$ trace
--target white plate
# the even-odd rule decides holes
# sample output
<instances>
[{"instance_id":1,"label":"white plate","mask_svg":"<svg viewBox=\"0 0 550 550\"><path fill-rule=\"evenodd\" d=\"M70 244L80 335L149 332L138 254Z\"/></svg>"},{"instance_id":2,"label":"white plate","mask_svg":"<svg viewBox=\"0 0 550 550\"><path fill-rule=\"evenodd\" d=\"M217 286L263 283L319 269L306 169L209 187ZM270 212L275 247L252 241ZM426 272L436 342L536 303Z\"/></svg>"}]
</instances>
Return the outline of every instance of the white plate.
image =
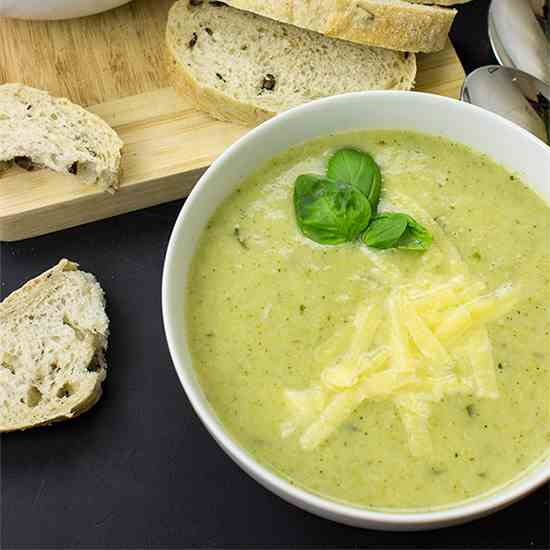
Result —
<instances>
[{"instance_id":1,"label":"white plate","mask_svg":"<svg viewBox=\"0 0 550 550\"><path fill-rule=\"evenodd\" d=\"M206 427L229 456L262 485L289 502L320 516L353 526L389 530L416 530L440 527L461 523L489 514L515 501L550 479L550 459L532 468L528 473L496 492L461 504L426 512L383 512L341 504L318 496L292 485L258 463L228 435L207 400L194 373L185 335L185 291L190 265L198 240L211 216L223 200L237 188L239 184L261 164L294 145L334 132L364 129L403 129L438 135L467 145L487 155L521 177L550 202L550 148L526 131L505 119L480 108L443 97L423 93L382 91L349 94L320 100L284 113L253 130L228 149L204 174L184 205L173 230L166 256L162 290L163 317L169 349L180 380L192 405Z\"/></svg>"},{"instance_id":2,"label":"white plate","mask_svg":"<svg viewBox=\"0 0 550 550\"><path fill-rule=\"evenodd\" d=\"M127 3L131 0L0 0L0 17L7 17L25 19L44 19L49 20L75 18L99 13L119 6Z\"/></svg>"}]
</instances>

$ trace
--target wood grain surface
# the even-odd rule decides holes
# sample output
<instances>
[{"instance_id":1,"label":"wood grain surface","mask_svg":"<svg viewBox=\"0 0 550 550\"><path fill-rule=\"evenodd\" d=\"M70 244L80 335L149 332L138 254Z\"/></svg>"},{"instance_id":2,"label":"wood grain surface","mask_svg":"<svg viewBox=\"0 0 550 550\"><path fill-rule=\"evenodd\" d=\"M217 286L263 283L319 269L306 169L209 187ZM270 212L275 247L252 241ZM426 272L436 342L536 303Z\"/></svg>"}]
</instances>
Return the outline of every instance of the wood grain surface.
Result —
<instances>
[{"instance_id":1,"label":"wood grain surface","mask_svg":"<svg viewBox=\"0 0 550 550\"><path fill-rule=\"evenodd\" d=\"M173 0L136 0L127 5L100 15L67 21L31 22L0 19L0 82L20 82L47 90L52 94L64 96L90 108L115 128L125 143L123 154L123 177L120 190L113 196L96 188L80 185L74 176L64 176L44 170L28 173L16 168L0 175L0 241L10 241L22 239L139 209L186 196L204 169L232 143L248 131L245 127L219 122L194 109L190 101L177 95L170 87L164 64L164 31L167 12ZM443 52L418 56L417 90L458 98L464 72L450 42Z\"/></svg>"},{"instance_id":2,"label":"wood grain surface","mask_svg":"<svg viewBox=\"0 0 550 550\"><path fill-rule=\"evenodd\" d=\"M94 16L64 21L27 21L0 19L0 82L20 82L47 90L52 94L66 97L84 106L92 105L156 90L168 86L167 77L163 60L164 29L168 10L174 0L136 0L117 9Z\"/></svg>"}]
</instances>

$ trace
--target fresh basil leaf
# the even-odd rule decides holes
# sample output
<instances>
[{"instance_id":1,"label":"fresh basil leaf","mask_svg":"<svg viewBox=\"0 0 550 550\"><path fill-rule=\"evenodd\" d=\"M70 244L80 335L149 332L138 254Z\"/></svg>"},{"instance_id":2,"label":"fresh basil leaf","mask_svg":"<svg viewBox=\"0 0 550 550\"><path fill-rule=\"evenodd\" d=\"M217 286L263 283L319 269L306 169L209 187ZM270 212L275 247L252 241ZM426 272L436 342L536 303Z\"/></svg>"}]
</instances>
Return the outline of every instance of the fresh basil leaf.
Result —
<instances>
[{"instance_id":1,"label":"fresh basil leaf","mask_svg":"<svg viewBox=\"0 0 550 550\"><path fill-rule=\"evenodd\" d=\"M334 153L328 162L327 171L327 177L331 179L346 182L351 184L358 188L370 201L373 213L376 212L380 198L382 179L380 170L377 164L371 155L365 152L350 148L345 148Z\"/></svg>"},{"instance_id":2,"label":"fresh basil leaf","mask_svg":"<svg viewBox=\"0 0 550 550\"><path fill-rule=\"evenodd\" d=\"M431 245L433 241L433 237L426 228L417 222L412 217L408 216L408 222L406 230L397 245L399 249L416 250L427 250Z\"/></svg>"},{"instance_id":3,"label":"fresh basil leaf","mask_svg":"<svg viewBox=\"0 0 550 550\"><path fill-rule=\"evenodd\" d=\"M363 232L370 222L372 211L368 199L357 189L351 184L339 181L334 181L318 175L301 175L296 179L294 191L294 203L297 222L304 235L316 242L322 244L340 244L354 240Z\"/></svg>"},{"instance_id":4,"label":"fresh basil leaf","mask_svg":"<svg viewBox=\"0 0 550 550\"><path fill-rule=\"evenodd\" d=\"M395 248L399 241L406 231L408 223L408 215L397 213L384 213L376 217L371 223L363 235L363 241L370 247L382 249Z\"/></svg>"},{"instance_id":5,"label":"fresh basil leaf","mask_svg":"<svg viewBox=\"0 0 550 550\"><path fill-rule=\"evenodd\" d=\"M375 218L369 226L363 235L363 241L370 247L381 249L396 248L410 250L426 250L431 246L433 239L431 234L421 225L409 215L400 213L389 212L380 215Z\"/></svg>"}]
</instances>

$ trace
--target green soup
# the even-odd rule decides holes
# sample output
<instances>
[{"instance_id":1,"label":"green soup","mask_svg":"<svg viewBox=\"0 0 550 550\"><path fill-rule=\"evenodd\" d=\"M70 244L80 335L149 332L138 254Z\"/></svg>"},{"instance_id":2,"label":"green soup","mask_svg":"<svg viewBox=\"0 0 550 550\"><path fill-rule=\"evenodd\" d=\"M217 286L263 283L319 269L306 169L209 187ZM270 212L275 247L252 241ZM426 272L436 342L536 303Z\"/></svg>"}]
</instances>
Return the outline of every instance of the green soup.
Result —
<instances>
[{"instance_id":1,"label":"green soup","mask_svg":"<svg viewBox=\"0 0 550 550\"><path fill-rule=\"evenodd\" d=\"M257 460L297 486L334 500L375 508L431 508L468 499L505 484L548 455L550 444L550 246L550 207L516 177L486 157L444 139L409 132L375 131L334 135L294 148L263 166L221 205L210 221L196 250L187 291L187 336L195 368L207 398L230 434ZM354 146L372 153L383 173L382 209L397 207L429 224L435 241L428 253L370 249L360 242L335 246L318 245L304 237L296 225L292 198L295 178L302 173L324 173L328 155L341 146ZM496 289L508 284L521 289L517 302L482 325L474 319L461 338L446 342L441 323L473 293L501 298ZM385 309L397 287L412 300L428 300L415 319L442 341L450 362L443 370L440 362L422 362L423 341L415 336L410 315L394 319ZM350 364L374 369L372 374L358 373L353 388L324 387L326 372L363 338L372 340ZM396 367L395 330L403 330L418 384L399 389L400 369L388 391L381 387L387 369ZM380 308L376 335L358 333L360 313L372 303ZM439 392L423 383L434 373L460 381ZM389 354L389 363L373 368L370 352L377 349ZM382 373L359 399L356 391L364 377ZM336 396L342 401L355 398L355 405L345 404L333 426ZM456 290L435 293L435 303L429 303L430 289L444 289L456 283ZM447 311L442 301L450 296L456 298Z\"/></svg>"}]
</instances>

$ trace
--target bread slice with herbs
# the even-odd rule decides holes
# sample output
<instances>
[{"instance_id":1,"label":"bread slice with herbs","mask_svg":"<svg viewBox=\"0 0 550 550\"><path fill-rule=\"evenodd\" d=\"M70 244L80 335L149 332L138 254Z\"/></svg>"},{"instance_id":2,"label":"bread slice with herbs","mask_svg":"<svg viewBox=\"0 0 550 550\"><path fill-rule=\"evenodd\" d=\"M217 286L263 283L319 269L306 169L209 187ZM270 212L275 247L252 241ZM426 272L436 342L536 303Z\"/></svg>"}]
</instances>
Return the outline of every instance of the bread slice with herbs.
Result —
<instances>
[{"instance_id":1,"label":"bread slice with herbs","mask_svg":"<svg viewBox=\"0 0 550 550\"><path fill-rule=\"evenodd\" d=\"M64 98L52 97L47 92L19 84L0 84L0 169L8 167L14 163L28 170L45 167L58 172L76 175L84 183L99 185L104 188L115 189L118 185L120 174L122 141L114 130L101 118Z\"/></svg>"},{"instance_id":2,"label":"bread slice with herbs","mask_svg":"<svg viewBox=\"0 0 550 550\"><path fill-rule=\"evenodd\" d=\"M171 62L171 72L175 86L179 91L192 98L199 109L209 112L216 118L247 124L256 124L278 113L318 98L356 91L373 90L408 90L413 86L416 70L415 55L364 46L326 37L317 33L216 3L193 0L180 0L170 9L167 28L167 44Z\"/></svg>"},{"instance_id":3,"label":"bread slice with herbs","mask_svg":"<svg viewBox=\"0 0 550 550\"><path fill-rule=\"evenodd\" d=\"M363 44L402 51L417 52L432 52L444 49L457 10L401 0L235 0L226 0L227 4L239 9L246 10L328 36Z\"/></svg>"},{"instance_id":4,"label":"bread slice with herbs","mask_svg":"<svg viewBox=\"0 0 550 550\"><path fill-rule=\"evenodd\" d=\"M106 376L106 364L104 356L108 341L109 321L105 311L104 293L93 275L78 270L78 265L64 259L51 269L31 280L0 303L0 432L21 430L78 416L93 406L101 396L101 385Z\"/></svg>"}]
</instances>

